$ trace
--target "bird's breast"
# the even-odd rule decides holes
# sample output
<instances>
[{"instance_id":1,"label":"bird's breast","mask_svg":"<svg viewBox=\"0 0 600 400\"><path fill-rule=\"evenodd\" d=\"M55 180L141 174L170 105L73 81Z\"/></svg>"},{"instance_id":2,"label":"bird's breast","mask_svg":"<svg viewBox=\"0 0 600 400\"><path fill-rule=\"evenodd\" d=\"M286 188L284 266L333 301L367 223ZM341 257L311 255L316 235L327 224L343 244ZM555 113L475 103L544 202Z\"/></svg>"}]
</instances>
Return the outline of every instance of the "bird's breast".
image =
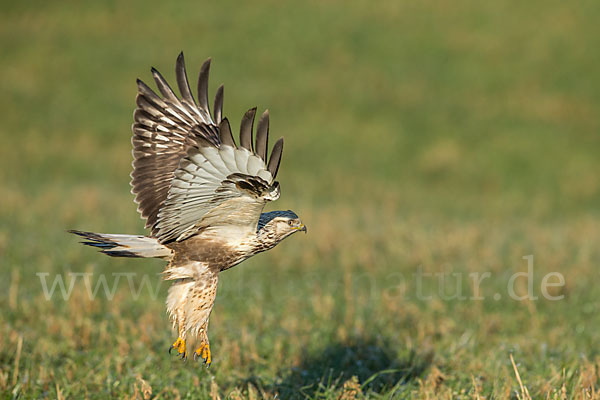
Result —
<instances>
[{"instance_id":1,"label":"bird's breast","mask_svg":"<svg viewBox=\"0 0 600 400\"><path fill-rule=\"evenodd\" d=\"M222 239L208 236L197 235L180 242L171 243L167 245L175 251L174 261L178 262L195 261L206 263L210 269L217 271L222 271L238 264L249 257L255 254L255 247L252 238L242 238L235 240Z\"/></svg>"}]
</instances>

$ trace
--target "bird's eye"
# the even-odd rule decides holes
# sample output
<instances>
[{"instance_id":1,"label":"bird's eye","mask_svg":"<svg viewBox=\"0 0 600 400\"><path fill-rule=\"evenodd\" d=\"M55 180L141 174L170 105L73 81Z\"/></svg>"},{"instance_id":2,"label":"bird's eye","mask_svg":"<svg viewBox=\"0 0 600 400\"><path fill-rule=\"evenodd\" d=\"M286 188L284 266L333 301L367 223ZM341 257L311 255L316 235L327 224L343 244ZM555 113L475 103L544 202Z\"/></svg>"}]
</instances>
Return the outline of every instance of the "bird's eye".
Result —
<instances>
[{"instance_id":1,"label":"bird's eye","mask_svg":"<svg viewBox=\"0 0 600 400\"><path fill-rule=\"evenodd\" d=\"M291 226L293 225L293 220L288 220L288 225Z\"/></svg>"}]
</instances>

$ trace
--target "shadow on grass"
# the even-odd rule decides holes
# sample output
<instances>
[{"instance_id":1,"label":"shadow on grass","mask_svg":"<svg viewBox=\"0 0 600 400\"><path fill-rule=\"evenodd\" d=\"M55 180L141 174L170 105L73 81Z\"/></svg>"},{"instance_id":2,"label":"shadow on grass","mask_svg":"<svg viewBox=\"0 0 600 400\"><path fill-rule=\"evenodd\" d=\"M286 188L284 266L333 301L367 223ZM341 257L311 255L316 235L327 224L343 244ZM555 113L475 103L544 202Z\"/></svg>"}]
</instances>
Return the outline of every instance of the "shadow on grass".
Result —
<instances>
[{"instance_id":1,"label":"shadow on grass","mask_svg":"<svg viewBox=\"0 0 600 400\"><path fill-rule=\"evenodd\" d=\"M261 386L272 393L278 393L280 398L285 399L325 397L330 393L343 387L344 383L355 376L362 387L363 392L387 393L396 387L400 387L411 380L422 376L430 364L432 358L431 354L418 354L414 351L406 352L403 356L399 355L398 348L391 345L389 341L376 340L368 338L360 338L341 343L332 343L318 353L305 355L298 366L285 370L281 370L279 374L280 379L271 385L260 385L260 381L250 378L246 382Z\"/></svg>"}]
</instances>

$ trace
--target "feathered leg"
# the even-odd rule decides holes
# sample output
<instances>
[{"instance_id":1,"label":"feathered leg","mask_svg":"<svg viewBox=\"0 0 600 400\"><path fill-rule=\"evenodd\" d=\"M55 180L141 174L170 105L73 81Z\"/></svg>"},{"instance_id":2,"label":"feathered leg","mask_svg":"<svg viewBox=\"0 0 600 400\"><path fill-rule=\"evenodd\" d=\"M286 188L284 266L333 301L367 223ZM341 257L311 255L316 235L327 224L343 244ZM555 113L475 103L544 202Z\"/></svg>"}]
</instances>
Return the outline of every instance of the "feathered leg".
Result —
<instances>
[{"instance_id":1,"label":"feathered leg","mask_svg":"<svg viewBox=\"0 0 600 400\"><path fill-rule=\"evenodd\" d=\"M176 348L182 359L187 358L187 339L197 342L198 346L194 353L194 359L202 358L208 366L212 360L207 332L209 317L213 307L218 283L218 273L212 270L202 263L194 262L178 265L173 261L166 269L163 274L164 279L174 281L167 296L167 310L174 328L177 325L179 336L169 350Z\"/></svg>"},{"instance_id":2,"label":"feathered leg","mask_svg":"<svg viewBox=\"0 0 600 400\"><path fill-rule=\"evenodd\" d=\"M199 358L203 359L206 365L210 366L212 359L207 331L209 319L215 300L218 279L217 274L207 273L195 278L195 283L188 293L188 300L186 304L186 314L187 318L186 323L188 332L197 339L198 346L193 355L195 361Z\"/></svg>"},{"instance_id":3,"label":"feathered leg","mask_svg":"<svg viewBox=\"0 0 600 400\"><path fill-rule=\"evenodd\" d=\"M186 330L186 325L185 304L189 290L193 287L193 281L190 279L180 279L175 281L169 290L167 301L167 311L174 328L177 325L178 333L178 339L173 343L169 349L169 354L174 348L184 361L187 357Z\"/></svg>"},{"instance_id":4,"label":"feathered leg","mask_svg":"<svg viewBox=\"0 0 600 400\"><path fill-rule=\"evenodd\" d=\"M193 357L195 361L199 358L203 359L208 368L212 361L212 360L209 342L206 332L207 325L206 327L201 328L201 332L198 337L200 344L194 352Z\"/></svg>"}]
</instances>

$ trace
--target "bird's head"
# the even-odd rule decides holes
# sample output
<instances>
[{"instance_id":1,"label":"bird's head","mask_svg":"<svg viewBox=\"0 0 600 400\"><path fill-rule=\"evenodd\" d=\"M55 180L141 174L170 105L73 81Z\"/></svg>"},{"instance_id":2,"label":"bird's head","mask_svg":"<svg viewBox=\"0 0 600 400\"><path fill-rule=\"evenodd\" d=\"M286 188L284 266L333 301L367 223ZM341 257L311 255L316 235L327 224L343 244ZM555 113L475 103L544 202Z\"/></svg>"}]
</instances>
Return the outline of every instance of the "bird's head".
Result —
<instances>
[{"instance_id":1,"label":"bird's head","mask_svg":"<svg viewBox=\"0 0 600 400\"><path fill-rule=\"evenodd\" d=\"M297 232L301 231L306 233L307 231L306 227L295 213L289 210L287 211L274 211L261 214L258 225L257 233L261 238L261 242L271 248L287 237Z\"/></svg>"}]
</instances>

